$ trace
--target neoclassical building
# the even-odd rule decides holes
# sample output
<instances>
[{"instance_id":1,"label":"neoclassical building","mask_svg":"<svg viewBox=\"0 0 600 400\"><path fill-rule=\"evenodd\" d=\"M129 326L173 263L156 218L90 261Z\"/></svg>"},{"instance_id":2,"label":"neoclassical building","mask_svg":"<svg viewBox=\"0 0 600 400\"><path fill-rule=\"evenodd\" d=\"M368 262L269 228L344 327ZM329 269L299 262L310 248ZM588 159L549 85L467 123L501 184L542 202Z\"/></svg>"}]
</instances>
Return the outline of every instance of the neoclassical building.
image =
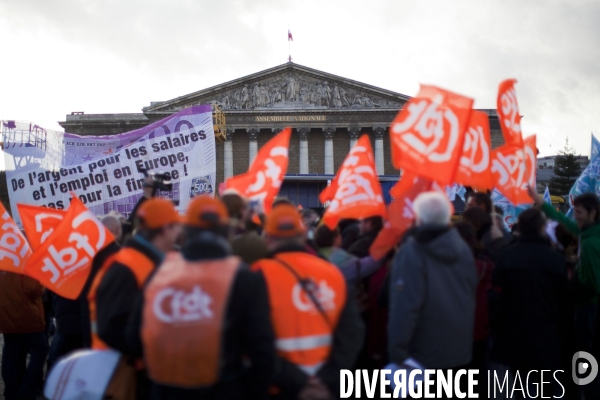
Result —
<instances>
[{"instance_id":1,"label":"neoclassical building","mask_svg":"<svg viewBox=\"0 0 600 400\"><path fill-rule=\"evenodd\" d=\"M73 113L59 124L68 132L83 135L117 134L139 128L168 116L190 106L218 102L224 111L227 123L226 141L216 143L217 158L217 185L228 177L245 172L260 147L286 126L294 128L290 144L288 173L280 193L306 207L319 207L318 194L333 176L351 147L361 134L368 134L374 150L377 170L385 193L398 180L399 172L392 166L389 144L389 126L398 112L411 97L401 94L289 62L282 65L162 102L153 102L137 114L95 114ZM503 143L496 110L482 110L489 116L493 149Z\"/></svg>"}]
</instances>

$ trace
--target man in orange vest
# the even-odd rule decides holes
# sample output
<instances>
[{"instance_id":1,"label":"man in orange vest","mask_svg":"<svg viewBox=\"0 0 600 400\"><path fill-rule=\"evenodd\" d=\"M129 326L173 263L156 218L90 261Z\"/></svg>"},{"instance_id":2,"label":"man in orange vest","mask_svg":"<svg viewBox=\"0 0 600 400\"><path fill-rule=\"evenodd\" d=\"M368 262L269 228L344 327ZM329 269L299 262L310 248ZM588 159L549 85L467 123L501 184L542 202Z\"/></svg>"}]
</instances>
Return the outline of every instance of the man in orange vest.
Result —
<instances>
[{"instance_id":1,"label":"man in orange vest","mask_svg":"<svg viewBox=\"0 0 600 400\"><path fill-rule=\"evenodd\" d=\"M159 198L153 198L144 202L137 211L136 216L139 226L136 234L127 244L107 261L99 272L92 285L89 295L92 332L92 348L97 349L113 348L125 354L130 354L125 337L125 331L135 299L150 274L163 260L166 253L172 249L181 232L180 223L181 219L171 201Z\"/></svg>"},{"instance_id":2,"label":"man in orange vest","mask_svg":"<svg viewBox=\"0 0 600 400\"><path fill-rule=\"evenodd\" d=\"M306 231L297 208L291 205L281 204L274 208L266 218L264 232L271 254L270 258L260 260L253 264L251 269L262 273L267 283L272 319L276 340L277 359L272 392L280 398L307 399L339 398L339 370L351 368L363 344L364 326L357 311L354 298L348 290L343 276L335 265L307 252L305 244Z\"/></svg>"},{"instance_id":3,"label":"man in orange vest","mask_svg":"<svg viewBox=\"0 0 600 400\"><path fill-rule=\"evenodd\" d=\"M186 217L184 240L181 253L170 253L150 279L142 295L138 297L126 335L136 356L143 356L149 377L152 381L151 398L156 399L254 399L267 398L269 379L275 363L274 336L269 314L269 306L265 282L261 274L250 272L239 257L232 256L230 244L227 240L228 228L228 211L221 201L206 197L197 197L191 203Z\"/></svg>"}]
</instances>

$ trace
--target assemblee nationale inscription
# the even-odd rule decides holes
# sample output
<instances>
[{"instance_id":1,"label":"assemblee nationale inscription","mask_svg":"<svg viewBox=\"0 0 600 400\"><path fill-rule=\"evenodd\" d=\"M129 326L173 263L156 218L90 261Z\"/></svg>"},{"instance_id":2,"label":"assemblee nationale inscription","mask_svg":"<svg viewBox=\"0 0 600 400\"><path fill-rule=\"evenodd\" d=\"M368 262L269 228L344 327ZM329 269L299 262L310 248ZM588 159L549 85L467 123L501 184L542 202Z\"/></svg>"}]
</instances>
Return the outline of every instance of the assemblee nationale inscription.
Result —
<instances>
[{"instance_id":1,"label":"assemblee nationale inscription","mask_svg":"<svg viewBox=\"0 0 600 400\"><path fill-rule=\"evenodd\" d=\"M255 122L299 122L320 121L326 121L326 115L312 115L310 116L255 116Z\"/></svg>"}]
</instances>

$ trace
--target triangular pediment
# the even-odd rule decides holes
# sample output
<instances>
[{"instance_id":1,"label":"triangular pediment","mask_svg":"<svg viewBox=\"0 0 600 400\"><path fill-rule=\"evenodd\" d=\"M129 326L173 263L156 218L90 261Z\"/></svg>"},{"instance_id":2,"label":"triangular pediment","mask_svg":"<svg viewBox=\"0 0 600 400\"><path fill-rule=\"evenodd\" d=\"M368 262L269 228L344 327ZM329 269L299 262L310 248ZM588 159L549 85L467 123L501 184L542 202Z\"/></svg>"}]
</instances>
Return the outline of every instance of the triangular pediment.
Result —
<instances>
[{"instance_id":1,"label":"triangular pediment","mask_svg":"<svg viewBox=\"0 0 600 400\"><path fill-rule=\"evenodd\" d=\"M167 101L155 102L143 109L143 113L153 113L174 112L195 105L217 102L226 111L301 110L309 110L398 109L411 98L405 95L306 67L291 62L282 65Z\"/></svg>"}]
</instances>

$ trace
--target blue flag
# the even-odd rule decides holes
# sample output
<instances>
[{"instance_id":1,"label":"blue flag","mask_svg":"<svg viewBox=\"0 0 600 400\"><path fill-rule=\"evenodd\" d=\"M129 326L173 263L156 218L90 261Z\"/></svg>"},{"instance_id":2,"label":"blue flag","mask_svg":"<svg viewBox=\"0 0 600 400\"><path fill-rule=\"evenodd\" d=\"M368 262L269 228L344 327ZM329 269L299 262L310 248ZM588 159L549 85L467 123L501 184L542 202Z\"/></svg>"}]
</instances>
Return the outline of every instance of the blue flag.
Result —
<instances>
[{"instance_id":1,"label":"blue flag","mask_svg":"<svg viewBox=\"0 0 600 400\"><path fill-rule=\"evenodd\" d=\"M543 198L544 202L551 204L552 204L551 198L548 185L546 188L544 192Z\"/></svg>"},{"instance_id":2,"label":"blue flag","mask_svg":"<svg viewBox=\"0 0 600 400\"><path fill-rule=\"evenodd\" d=\"M519 214L525 210L531 207L531 205L514 206L509 200L496 189L494 189L491 194L491 198L494 205L498 205L503 210L504 214L504 221L505 225L508 229L512 228L513 224L517 222Z\"/></svg>"},{"instance_id":3,"label":"blue flag","mask_svg":"<svg viewBox=\"0 0 600 400\"><path fill-rule=\"evenodd\" d=\"M573 205L573 200L578 196L584 193L595 193L600 196L600 142L592 133L592 139L590 163L584 170L574 184L569 193L569 204L572 209ZM572 216L572 210L568 210L567 216Z\"/></svg>"},{"instance_id":4,"label":"blue flag","mask_svg":"<svg viewBox=\"0 0 600 400\"><path fill-rule=\"evenodd\" d=\"M591 151L590 162L594 160L600 153L600 141L592 134L592 138Z\"/></svg>"}]
</instances>

